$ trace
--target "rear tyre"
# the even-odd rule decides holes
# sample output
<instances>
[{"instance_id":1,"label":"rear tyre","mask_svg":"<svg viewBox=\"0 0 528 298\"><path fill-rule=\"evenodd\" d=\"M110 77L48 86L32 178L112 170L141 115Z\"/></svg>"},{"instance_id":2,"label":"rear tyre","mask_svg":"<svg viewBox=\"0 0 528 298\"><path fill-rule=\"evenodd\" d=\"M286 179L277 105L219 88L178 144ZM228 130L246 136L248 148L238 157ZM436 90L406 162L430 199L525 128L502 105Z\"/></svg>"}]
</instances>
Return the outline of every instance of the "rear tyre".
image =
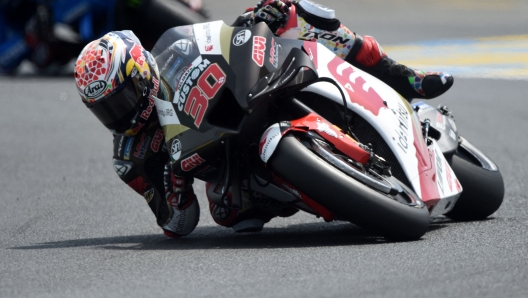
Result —
<instances>
[{"instance_id":1,"label":"rear tyre","mask_svg":"<svg viewBox=\"0 0 528 298\"><path fill-rule=\"evenodd\" d=\"M451 160L450 164L456 176L462 185L463 191L453 209L445 215L450 218L461 221L468 220L478 220L485 219L499 209L503 201L504 195L504 184L502 176L496 165L488 158L466 140L462 138L461 143Z\"/></svg>"},{"instance_id":2,"label":"rear tyre","mask_svg":"<svg viewBox=\"0 0 528 298\"><path fill-rule=\"evenodd\" d=\"M282 138L268 163L274 172L300 190L309 197L337 215L359 226L391 239L400 240L412 240L420 238L428 230L430 223L429 212L418 198L418 204L407 204L406 201L416 201L411 191L392 196L377 191L354 179L327 162L306 147L297 138L289 134ZM406 194L412 198L403 198Z\"/></svg>"}]
</instances>

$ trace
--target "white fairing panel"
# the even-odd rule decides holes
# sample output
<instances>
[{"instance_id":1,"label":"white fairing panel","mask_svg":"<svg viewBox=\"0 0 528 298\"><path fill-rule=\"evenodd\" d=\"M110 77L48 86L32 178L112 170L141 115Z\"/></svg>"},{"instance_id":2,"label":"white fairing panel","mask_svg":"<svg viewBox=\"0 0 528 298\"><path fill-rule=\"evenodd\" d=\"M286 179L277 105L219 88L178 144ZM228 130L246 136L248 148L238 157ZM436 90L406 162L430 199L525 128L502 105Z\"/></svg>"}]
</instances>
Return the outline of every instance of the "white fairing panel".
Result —
<instances>
[{"instance_id":1,"label":"white fairing panel","mask_svg":"<svg viewBox=\"0 0 528 298\"><path fill-rule=\"evenodd\" d=\"M409 104L394 90L376 78L358 69L343 61L335 60L336 56L322 45L317 44L317 69L320 76L334 78L341 86L346 98L348 107L367 121L377 130L394 153L404 170L415 191L418 195L422 195L420 180L414 178L418 177L420 172L417 157L417 147L425 148L422 138L416 138L422 134L414 125L417 118ZM343 101L340 93L335 86L324 82L311 85L304 90L326 96L342 106ZM370 102L359 102L350 98L355 97L355 93L360 97L373 100ZM383 102L377 106L373 102Z\"/></svg>"},{"instance_id":2,"label":"white fairing panel","mask_svg":"<svg viewBox=\"0 0 528 298\"><path fill-rule=\"evenodd\" d=\"M281 128L278 122L269 127L264 133L261 138L259 145L259 153L262 160L266 163L272 155L276 148L282 136Z\"/></svg>"},{"instance_id":3,"label":"white fairing panel","mask_svg":"<svg viewBox=\"0 0 528 298\"><path fill-rule=\"evenodd\" d=\"M462 191L461 185L437 144L435 140L432 140L432 144L429 146L429 150L434 153L433 161L434 159L435 176L433 180L435 180L439 196L441 199L440 201L433 210L432 215L440 215L449 212L455 204Z\"/></svg>"},{"instance_id":4,"label":"white fairing panel","mask_svg":"<svg viewBox=\"0 0 528 298\"><path fill-rule=\"evenodd\" d=\"M212 54L216 55L220 55L222 52L220 40L221 35L220 32L223 25L225 25L223 21L217 21L213 22L197 24L193 25L194 32L196 40L199 50L202 55Z\"/></svg>"}]
</instances>

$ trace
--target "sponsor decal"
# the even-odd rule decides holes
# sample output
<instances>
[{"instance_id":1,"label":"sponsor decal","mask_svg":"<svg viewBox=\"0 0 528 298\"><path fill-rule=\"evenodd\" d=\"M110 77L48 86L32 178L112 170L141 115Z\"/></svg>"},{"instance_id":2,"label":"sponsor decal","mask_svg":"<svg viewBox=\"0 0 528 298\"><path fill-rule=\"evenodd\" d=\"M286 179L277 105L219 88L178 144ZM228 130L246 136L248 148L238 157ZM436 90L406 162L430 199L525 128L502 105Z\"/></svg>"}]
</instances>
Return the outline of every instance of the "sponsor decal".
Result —
<instances>
[{"instance_id":1,"label":"sponsor decal","mask_svg":"<svg viewBox=\"0 0 528 298\"><path fill-rule=\"evenodd\" d=\"M272 38L270 53L270 58L269 60L272 65L276 68L278 68L279 62L279 50L280 50L282 46L278 43L277 44L274 38Z\"/></svg>"},{"instance_id":2,"label":"sponsor decal","mask_svg":"<svg viewBox=\"0 0 528 298\"><path fill-rule=\"evenodd\" d=\"M171 146L171 156L174 161L175 161L179 160L182 151L182 147L181 143L179 139L174 139Z\"/></svg>"},{"instance_id":3,"label":"sponsor decal","mask_svg":"<svg viewBox=\"0 0 528 298\"><path fill-rule=\"evenodd\" d=\"M444 160L446 172L448 185L451 192L453 192L453 183L452 181L453 179L449 164L448 165L447 160Z\"/></svg>"},{"instance_id":4,"label":"sponsor decal","mask_svg":"<svg viewBox=\"0 0 528 298\"><path fill-rule=\"evenodd\" d=\"M444 163L443 165L443 160L440 156L438 151L437 151L435 147L435 155L436 175L436 180L438 187L443 197L444 193L443 174L444 168L443 170Z\"/></svg>"},{"instance_id":5,"label":"sponsor decal","mask_svg":"<svg viewBox=\"0 0 528 298\"><path fill-rule=\"evenodd\" d=\"M338 138L338 134L333 130L330 127L327 123L323 122L318 122L317 125L317 129L319 132L323 132L333 137Z\"/></svg>"},{"instance_id":6,"label":"sponsor decal","mask_svg":"<svg viewBox=\"0 0 528 298\"><path fill-rule=\"evenodd\" d=\"M205 51L212 51L213 49L211 33L210 27L210 23L207 23L203 25L203 28L205 32L205 38L206 36L205 43Z\"/></svg>"},{"instance_id":7,"label":"sponsor decal","mask_svg":"<svg viewBox=\"0 0 528 298\"><path fill-rule=\"evenodd\" d=\"M157 95L159 88L159 81L154 77L152 77L153 85L154 85L150 92L148 100L149 100L149 104L145 110L141 113L140 117L145 120L148 120L152 112L155 105L155 102L153 98Z\"/></svg>"},{"instance_id":8,"label":"sponsor decal","mask_svg":"<svg viewBox=\"0 0 528 298\"><path fill-rule=\"evenodd\" d=\"M164 138L164 134L162 129L157 129L155 134L151 143L151 148L154 152L158 152L161 144Z\"/></svg>"},{"instance_id":9,"label":"sponsor decal","mask_svg":"<svg viewBox=\"0 0 528 298\"><path fill-rule=\"evenodd\" d=\"M409 115L407 110L400 101L398 103L398 110L392 109L392 111L397 117L399 122L398 126L395 130L398 136L397 140L393 137L399 147L406 153L409 147L408 132Z\"/></svg>"},{"instance_id":10,"label":"sponsor decal","mask_svg":"<svg viewBox=\"0 0 528 298\"><path fill-rule=\"evenodd\" d=\"M199 77L196 85L190 91L184 108L184 112L195 120L194 124L198 129L202 122L210 100L213 99L226 80L226 75L220 67L216 63L209 66ZM191 79L195 79L200 73L198 67L191 75ZM187 88L191 85L186 85L182 88ZM188 80L192 86L192 80ZM181 94L180 99L181 101Z\"/></svg>"},{"instance_id":11,"label":"sponsor decal","mask_svg":"<svg viewBox=\"0 0 528 298\"><path fill-rule=\"evenodd\" d=\"M162 68L160 72L163 73L163 72L167 67L172 60L174 56L174 54L170 54L172 55L167 60Z\"/></svg>"},{"instance_id":12,"label":"sponsor decal","mask_svg":"<svg viewBox=\"0 0 528 298\"><path fill-rule=\"evenodd\" d=\"M114 169L119 177L124 177L129 173L133 166L130 164L118 164L114 163Z\"/></svg>"},{"instance_id":13,"label":"sponsor decal","mask_svg":"<svg viewBox=\"0 0 528 298\"><path fill-rule=\"evenodd\" d=\"M259 67L262 67L264 63L264 59L266 47L266 38L264 37L258 36L254 36L253 39L253 47L252 58Z\"/></svg>"},{"instance_id":14,"label":"sponsor decal","mask_svg":"<svg viewBox=\"0 0 528 298\"><path fill-rule=\"evenodd\" d=\"M227 219L230 214L229 210L226 208L221 207L217 205L214 205L212 213L214 219L216 220L220 220L222 221Z\"/></svg>"},{"instance_id":15,"label":"sponsor decal","mask_svg":"<svg viewBox=\"0 0 528 298\"><path fill-rule=\"evenodd\" d=\"M132 57L134 61L142 67L144 67L145 57L142 50L142 47L136 43L135 43L131 50L129 52Z\"/></svg>"},{"instance_id":16,"label":"sponsor decal","mask_svg":"<svg viewBox=\"0 0 528 298\"><path fill-rule=\"evenodd\" d=\"M123 147L123 143L126 138L125 136L121 136L119 141L117 153L117 156L121 157L122 155Z\"/></svg>"},{"instance_id":17,"label":"sponsor decal","mask_svg":"<svg viewBox=\"0 0 528 298\"><path fill-rule=\"evenodd\" d=\"M191 54L192 48L192 42L189 40L185 39L181 39L173 43L170 48L175 51L178 51L183 54L187 56Z\"/></svg>"},{"instance_id":18,"label":"sponsor decal","mask_svg":"<svg viewBox=\"0 0 528 298\"><path fill-rule=\"evenodd\" d=\"M183 171L190 171L196 167L204 163L206 161L200 157L197 153L196 153L191 156L181 161L181 167Z\"/></svg>"},{"instance_id":19,"label":"sponsor decal","mask_svg":"<svg viewBox=\"0 0 528 298\"><path fill-rule=\"evenodd\" d=\"M162 117L170 117L174 115L174 111L173 108L169 107L168 108L162 109L163 108L158 108L157 111L158 115Z\"/></svg>"},{"instance_id":20,"label":"sponsor decal","mask_svg":"<svg viewBox=\"0 0 528 298\"><path fill-rule=\"evenodd\" d=\"M151 190L146 191L143 195L147 203L149 203L152 199L154 195L154 188L149 189Z\"/></svg>"},{"instance_id":21,"label":"sponsor decal","mask_svg":"<svg viewBox=\"0 0 528 298\"><path fill-rule=\"evenodd\" d=\"M352 40L351 39L342 37L330 32L317 32L309 31L302 35L300 39L305 40L309 40L309 41L313 40L322 39L342 44L345 44Z\"/></svg>"},{"instance_id":22,"label":"sponsor decal","mask_svg":"<svg viewBox=\"0 0 528 298\"><path fill-rule=\"evenodd\" d=\"M145 123L141 122L139 122L131 131L127 131L127 133L131 135L135 135L144 127Z\"/></svg>"},{"instance_id":23,"label":"sponsor decal","mask_svg":"<svg viewBox=\"0 0 528 298\"><path fill-rule=\"evenodd\" d=\"M303 42L303 46L307 52L308 55L313 62L316 68L318 68L318 64L317 51L318 44L313 42L308 41L304 41L306 42Z\"/></svg>"},{"instance_id":24,"label":"sponsor decal","mask_svg":"<svg viewBox=\"0 0 528 298\"><path fill-rule=\"evenodd\" d=\"M136 151L134 154L135 157L142 159L144 159L145 155L146 152L150 143L151 137L143 133L141 136L140 141L136 146Z\"/></svg>"},{"instance_id":25,"label":"sponsor decal","mask_svg":"<svg viewBox=\"0 0 528 298\"><path fill-rule=\"evenodd\" d=\"M144 194L146 188L148 188L149 184L144 182L143 177L140 176L138 177L129 183L127 184L138 193L142 195Z\"/></svg>"},{"instance_id":26,"label":"sponsor decal","mask_svg":"<svg viewBox=\"0 0 528 298\"><path fill-rule=\"evenodd\" d=\"M157 96L157 94L159 90L159 80L154 77L152 77L153 87L150 92L149 95L149 97L153 97Z\"/></svg>"},{"instance_id":27,"label":"sponsor decal","mask_svg":"<svg viewBox=\"0 0 528 298\"><path fill-rule=\"evenodd\" d=\"M195 83L195 82L207 68L211 64L208 59L201 60L201 57L198 57L193 63L183 74L180 79L177 87L176 88L179 94L177 97L178 101L178 108L181 112L183 110L184 104L190 92L192 87Z\"/></svg>"},{"instance_id":28,"label":"sponsor decal","mask_svg":"<svg viewBox=\"0 0 528 298\"><path fill-rule=\"evenodd\" d=\"M180 232L184 230L186 225L187 210L185 209L179 209L177 196L172 196L169 200L170 205L176 210L173 211L175 211L172 219L171 220L164 228L168 228L174 232Z\"/></svg>"},{"instance_id":29,"label":"sponsor decal","mask_svg":"<svg viewBox=\"0 0 528 298\"><path fill-rule=\"evenodd\" d=\"M152 112L153 108L155 105L155 103L153 99L149 97L149 104L145 110L141 113L140 117L145 120L148 120Z\"/></svg>"},{"instance_id":30,"label":"sponsor decal","mask_svg":"<svg viewBox=\"0 0 528 298\"><path fill-rule=\"evenodd\" d=\"M128 139L125 147L124 158L125 160L129 160L130 158L131 149L134 138L135 137L132 137Z\"/></svg>"},{"instance_id":31,"label":"sponsor decal","mask_svg":"<svg viewBox=\"0 0 528 298\"><path fill-rule=\"evenodd\" d=\"M95 98L101 95L107 89L108 85L105 80L98 80L87 85L83 91L85 96L90 99L91 98Z\"/></svg>"},{"instance_id":32,"label":"sponsor decal","mask_svg":"<svg viewBox=\"0 0 528 298\"><path fill-rule=\"evenodd\" d=\"M247 41L251 38L251 34L252 35L250 30L249 30L246 29L239 32L234 36L233 41L233 45L237 46L241 46L247 43Z\"/></svg>"},{"instance_id":33,"label":"sponsor decal","mask_svg":"<svg viewBox=\"0 0 528 298\"><path fill-rule=\"evenodd\" d=\"M184 68L180 69L176 75L175 75L173 83L174 88L176 91L180 90L183 82L183 78L187 77L189 75L190 71L192 71L194 67L195 66L191 65ZM175 98L179 98L178 94L177 96L176 94Z\"/></svg>"},{"instance_id":34,"label":"sponsor decal","mask_svg":"<svg viewBox=\"0 0 528 298\"><path fill-rule=\"evenodd\" d=\"M167 74L167 77L171 77L175 72L181 65L183 61L183 59L179 57L177 59Z\"/></svg>"},{"instance_id":35,"label":"sponsor decal","mask_svg":"<svg viewBox=\"0 0 528 298\"><path fill-rule=\"evenodd\" d=\"M382 108L387 108L382 98L351 65L345 62L340 58L336 56L328 65L328 69L332 76L344 87L346 92L349 96L352 103L356 103L372 113L374 116L378 116L379 112Z\"/></svg>"},{"instance_id":36,"label":"sponsor decal","mask_svg":"<svg viewBox=\"0 0 528 298\"><path fill-rule=\"evenodd\" d=\"M270 158L274 151L281 138L282 134L280 124L274 124L267 129L262 136L259 145L259 154L262 160L265 162Z\"/></svg>"},{"instance_id":37,"label":"sponsor decal","mask_svg":"<svg viewBox=\"0 0 528 298\"><path fill-rule=\"evenodd\" d=\"M445 121L446 117L439 112L437 110L436 117L436 123L437 127L442 128L440 129L444 130L446 129L446 125Z\"/></svg>"}]
</instances>

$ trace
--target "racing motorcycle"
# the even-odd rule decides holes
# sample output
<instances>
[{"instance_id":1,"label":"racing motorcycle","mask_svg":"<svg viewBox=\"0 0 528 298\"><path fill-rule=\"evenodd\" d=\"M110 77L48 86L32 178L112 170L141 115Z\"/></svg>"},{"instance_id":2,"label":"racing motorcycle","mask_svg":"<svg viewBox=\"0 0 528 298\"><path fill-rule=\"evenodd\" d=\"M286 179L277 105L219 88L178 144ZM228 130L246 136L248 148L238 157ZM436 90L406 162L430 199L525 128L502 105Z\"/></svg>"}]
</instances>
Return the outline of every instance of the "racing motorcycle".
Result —
<instances>
[{"instance_id":1,"label":"racing motorcycle","mask_svg":"<svg viewBox=\"0 0 528 298\"><path fill-rule=\"evenodd\" d=\"M502 177L495 163L459 134L453 117L447 107L434 108L422 102L411 105L395 91L379 80L352 66L317 42L277 38L264 23L250 28L228 26L220 21L173 28L163 34L152 50L160 69L161 81L166 90L165 99L153 99L163 128L174 171L184 172L213 185L207 189L209 199L222 208L244 209L243 195L255 198L263 195L273 199L279 207L290 206L321 217L326 221L341 220L348 221L390 239L418 239L428 231L431 216L444 215L459 220L486 218L498 209L505 194Z\"/></svg>"}]
</instances>

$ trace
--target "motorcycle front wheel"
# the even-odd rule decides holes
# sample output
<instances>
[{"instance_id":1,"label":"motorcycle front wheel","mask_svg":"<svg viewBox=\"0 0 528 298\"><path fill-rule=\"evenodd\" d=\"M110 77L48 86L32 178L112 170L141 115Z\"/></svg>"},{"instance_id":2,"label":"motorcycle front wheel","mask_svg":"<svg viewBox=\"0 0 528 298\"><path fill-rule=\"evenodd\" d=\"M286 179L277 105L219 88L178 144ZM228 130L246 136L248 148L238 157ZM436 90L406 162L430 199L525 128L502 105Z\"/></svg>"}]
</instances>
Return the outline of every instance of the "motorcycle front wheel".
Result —
<instances>
[{"instance_id":1,"label":"motorcycle front wheel","mask_svg":"<svg viewBox=\"0 0 528 298\"><path fill-rule=\"evenodd\" d=\"M408 193L403 192L396 195L388 195L370 187L348 175L322 158L304 144L292 134L287 134L280 141L268 164L275 173L290 183L312 199L340 217L357 225L392 240L413 240L418 239L424 235L430 226L430 215L423 202Z\"/></svg>"}]
</instances>

